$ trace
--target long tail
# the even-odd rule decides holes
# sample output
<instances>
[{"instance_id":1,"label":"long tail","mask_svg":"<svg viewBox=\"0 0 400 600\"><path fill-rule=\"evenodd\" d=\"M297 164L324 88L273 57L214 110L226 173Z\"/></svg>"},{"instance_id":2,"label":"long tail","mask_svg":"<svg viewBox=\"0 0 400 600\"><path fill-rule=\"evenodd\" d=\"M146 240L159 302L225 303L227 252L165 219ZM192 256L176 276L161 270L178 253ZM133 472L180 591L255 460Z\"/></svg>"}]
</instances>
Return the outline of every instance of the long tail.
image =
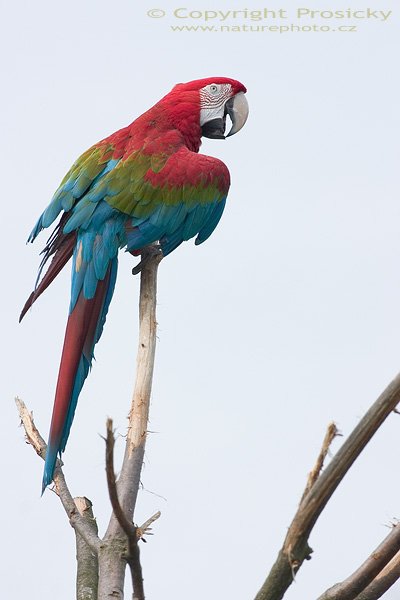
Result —
<instances>
[{"instance_id":1,"label":"long tail","mask_svg":"<svg viewBox=\"0 0 400 600\"><path fill-rule=\"evenodd\" d=\"M52 480L57 456L65 450L79 395L91 366L94 347L101 335L110 302L113 294L117 272L117 257L114 257L109 263L104 279L97 282L96 290L93 297L89 299L85 298L82 290L68 319L59 371L45 463L42 488L42 493Z\"/></svg>"},{"instance_id":2,"label":"long tail","mask_svg":"<svg viewBox=\"0 0 400 600\"><path fill-rule=\"evenodd\" d=\"M42 492L52 482L57 456L65 450L79 395L90 369L95 345L100 338L114 290L118 264L117 254L123 238L126 216L117 214L105 204L100 208L96 223L77 231L75 227L71 229L71 213L65 213L61 218L58 225L48 240L43 255L35 288L25 304L20 317L20 321L27 311L53 280L72 256L71 301L59 371L44 470ZM40 229L36 226L27 241L33 241ZM50 260L49 267L41 279L42 270Z\"/></svg>"}]
</instances>

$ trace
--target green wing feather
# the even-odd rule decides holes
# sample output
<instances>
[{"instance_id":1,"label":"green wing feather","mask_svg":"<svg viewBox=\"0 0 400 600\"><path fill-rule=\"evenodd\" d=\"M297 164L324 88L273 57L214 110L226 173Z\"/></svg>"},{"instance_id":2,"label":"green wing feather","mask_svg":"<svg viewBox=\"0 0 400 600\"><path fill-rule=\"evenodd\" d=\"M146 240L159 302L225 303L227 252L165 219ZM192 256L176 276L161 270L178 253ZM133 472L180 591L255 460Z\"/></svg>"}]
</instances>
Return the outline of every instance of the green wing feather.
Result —
<instances>
[{"instance_id":1,"label":"green wing feather","mask_svg":"<svg viewBox=\"0 0 400 600\"><path fill-rule=\"evenodd\" d=\"M168 253L178 246L181 242L197 235L196 244L201 243L212 233L222 214L229 186L229 172L223 163L217 159L191 152L184 146L177 148L170 147L170 153L163 151L156 153L146 152L146 148L119 154L118 158L113 144L105 140L88 150L77 160L63 179L50 204L38 221L29 239L33 240L41 229L50 225L62 211L71 213L63 229L66 234L78 229L86 229L111 217L114 211L121 216L126 216L127 237L121 240L121 246L126 244L129 251L137 250L155 241L160 241L164 253Z\"/></svg>"}]
</instances>

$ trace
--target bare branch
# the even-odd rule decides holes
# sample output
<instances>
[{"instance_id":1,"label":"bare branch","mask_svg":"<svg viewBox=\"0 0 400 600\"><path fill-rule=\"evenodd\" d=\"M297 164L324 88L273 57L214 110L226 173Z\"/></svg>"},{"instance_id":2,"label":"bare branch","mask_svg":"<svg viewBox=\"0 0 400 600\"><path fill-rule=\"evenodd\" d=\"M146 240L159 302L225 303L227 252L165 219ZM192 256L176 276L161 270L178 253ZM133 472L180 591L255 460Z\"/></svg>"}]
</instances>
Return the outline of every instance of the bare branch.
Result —
<instances>
[{"instance_id":1,"label":"bare branch","mask_svg":"<svg viewBox=\"0 0 400 600\"><path fill-rule=\"evenodd\" d=\"M133 518L139 486L145 448L156 343L156 303L158 266L162 258L158 246L143 249L140 266L141 272L139 310L139 342L138 346L136 380L129 418L129 426L124 458L116 488L116 493L112 492L117 498L121 511L128 523L133 523ZM122 599L126 560L126 531L128 527L124 529L118 509L114 503L115 508L102 543L99 561L99 600L106 600L111 596ZM139 565L139 558L134 555L139 552L137 537L142 534L135 529L134 538L128 537L129 543L135 542L128 553L132 561ZM135 576L142 575L136 567ZM115 480L111 487L115 489ZM139 586L134 584L135 591Z\"/></svg>"},{"instance_id":2,"label":"bare branch","mask_svg":"<svg viewBox=\"0 0 400 600\"><path fill-rule=\"evenodd\" d=\"M400 553L399 551L388 564L377 576L354 600L376 600L382 597L387 590L400 578Z\"/></svg>"},{"instance_id":3,"label":"bare branch","mask_svg":"<svg viewBox=\"0 0 400 600\"><path fill-rule=\"evenodd\" d=\"M124 458L119 478L117 484L119 501L126 517L132 521L140 482L140 476L143 462L147 431L151 391L155 356L157 323L156 318L157 275L158 267L162 257L157 246L144 249L141 262L141 276L139 310L139 338L137 360L136 378L131 407L129 415L128 432ZM106 535L113 535L118 529L119 525L117 519L111 519L109 527Z\"/></svg>"},{"instance_id":4,"label":"bare branch","mask_svg":"<svg viewBox=\"0 0 400 600\"><path fill-rule=\"evenodd\" d=\"M94 532L92 528L80 514L76 506L65 480L61 465L63 465L58 459L54 476L55 489L68 516L71 525L77 533L81 536L94 552L98 552L100 543L100 539ZM44 460L46 454L47 446L35 425L32 414L21 399L17 398L15 400L21 421L25 431L27 441L34 449L39 456Z\"/></svg>"},{"instance_id":5,"label":"bare branch","mask_svg":"<svg viewBox=\"0 0 400 600\"><path fill-rule=\"evenodd\" d=\"M123 530L129 539L132 537L136 537L136 529L133 523L127 519L123 511L119 502L114 467L114 450L115 440L113 430L113 424L112 419L108 418L106 424L107 435L106 440L106 472L109 495L114 514Z\"/></svg>"},{"instance_id":6,"label":"bare branch","mask_svg":"<svg viewBox=\"0 0 400 600\"><path fill-rule=\"evenodd\" d=\"M308 544L308 539L317 520L333 493L357 458L378 429L400 401L400 375L399 373L367 412L344 443L321 475L303 498L292 522L276 561L263 585L256 596L256 600L281 600L286 591L293 581L293 576L305 560L310 558L311 550Z\"/></svg>"},{"instance_id":7,"label":"bare branch","mask_svg":"<svg viewBox=\"0 0 400 600\"><path fill-rule=\"evenodd\" d=\"M15 400L20 418L25 431L26 439L27 443L31 445L38 455L45 461L45 458L47 446L44 440L41 436L38 430L35 425L33 418L33 414L29 412L24 402L20 398L16 397Z\"/></svg>"},{"instance_id":8,"label":"bare branch","mask_svg":"<svg viewBox=\"0 0 400 600\"><path fill-rule=\"evenodd\" d=\"M97 600L98 582L98 560L97 556L81 537L77 531L75 531L76 537L77 578L76 579L76 596L77 600ZM91 501L85 497L79 497L74 499L75 503L80 515L82 516L97 536L98 528L93 513Z\"/></svg>"},{"instance_id":9,"label":"bare branch","mask_svg":"<svg viewBox=\"0 0 400 600\"><path fill-rule=\"evenodd\" d=\"M359 568L350 576L345 580L333 586L320 596L317 600L355 600L380 573L400 550L400 525L396 524L385 539Z\"/></svg>"},{"instance_id":10,"label":"bare branch","mask_svg":"<svg viewBox=\"0 0 400 600\"><path fill-rule=\"evenodd\" d=\"M138 546L138 542L137 529L134 524L127 519L123 511L119 502L116 483L114 467L114 447L115 441L114 437L112 420L108 418L107 423L106 452L106 470L109 495L114 514L120 526L127 536L128 542L128 553L126 560L130 568L135 600L144 600L144 594L142 570L140 560L140 552Z\"/></svg>"}]
</instances>

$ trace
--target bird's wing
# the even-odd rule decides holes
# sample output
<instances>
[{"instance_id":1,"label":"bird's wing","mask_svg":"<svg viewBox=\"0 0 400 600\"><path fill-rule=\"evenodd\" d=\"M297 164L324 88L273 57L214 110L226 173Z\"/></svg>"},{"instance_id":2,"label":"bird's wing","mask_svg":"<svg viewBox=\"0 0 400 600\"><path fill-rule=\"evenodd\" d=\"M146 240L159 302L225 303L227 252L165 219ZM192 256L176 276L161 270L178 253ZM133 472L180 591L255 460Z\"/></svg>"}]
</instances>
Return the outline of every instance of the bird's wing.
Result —
<instances>
[{"instance_id":1,"label":"bird's wing","mask_svg":"<svg viewBox=\"0 0 400 600\"><path fill-rule=\"evenodd\" d=\"M78 158L65 176L55 193L50 203L40 217L28 238L28 242L33 242L42 229L50 226L62 211L69 213L80 199L84 197L92 186L114 168L118 165L119 159L112 158L114 150L113 145L106 143L100 143L91 147Z\"/></svg>"},{"instance_id":2,"label":"bird's wing","mask_svg":"<svg viewBox=\"0 0 400 600\"><path fill-rule=\"evenodd\" d=\"M79 228L83 229L96 228L103 219L103 213L109 217L109 209L111 208L129 217L126 223L126 246L129 251L135 251L155 241L160 241L164 255L172 251L183 241L196 236L196 244L200 244L208 238L216 226L223 212L230 182L228 168L218 159L192 152L182 146L178 151L168 156L147 154L142 151L137 151L119 161L113 168L100 174L73 209L64 229L65 234Z\"/></svg>"}]
</instances>

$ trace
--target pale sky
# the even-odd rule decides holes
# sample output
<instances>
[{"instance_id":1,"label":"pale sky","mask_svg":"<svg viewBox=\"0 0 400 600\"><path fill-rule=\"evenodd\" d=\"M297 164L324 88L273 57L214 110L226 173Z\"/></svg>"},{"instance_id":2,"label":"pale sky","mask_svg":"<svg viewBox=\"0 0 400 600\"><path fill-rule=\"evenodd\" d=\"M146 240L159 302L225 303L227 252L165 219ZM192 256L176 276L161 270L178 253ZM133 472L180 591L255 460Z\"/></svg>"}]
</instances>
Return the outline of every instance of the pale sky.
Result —
<instances>
[{"instance_id":1,"label":"pale sky","mask_svg":"<svg viewBox=\"0 0 400 600\"><path fill-rule=\"evenodd\" d=\"M231 170L232 184L224 217L211 238L200 248L189 241L161 263L159 278L157 354L148 445L136 515L139 524L161 509L153 536L141 551L148 600L166 597L178 600L211 598L252 599L274 561L299 500L328 423L333 419L346 436L400 368L400 205L398 195L399 86L397 77L400 33L398 10L393 3L369 5L378 12L368 15L365 2L329 3L313 0L312 9L325 11L324 16L296 14L303 5L286 2L267 7L277 13L264 15L262 5L253 5L233 4L194 3L186 7L165 0L137 8L133 0L53 2L3 2L3 140L2 314L3 488L3 576L14 598L71 600L75 587L75 538L57 497L49 491L40 499L43 463L24 442L13 400L18 394L34 413L38 428L47 436L69 301L69 267L57 280L18 326L18 314L33 286L46 233L33 245L25 246L27 236L72 162L90 145L129 123L179 82L216 75L237 78L247 86L251 115L243 131L226 141L206 140L201 150L223 160ZM398 465L400 420L394 414L383 426L335 494L312 533L313 560L303 565L286 600L311 600L355 569L388 533L387 524L400 515ZM72 494L90 497L102 533L111 513L105 483L103 435L107 416L111 416L120 435L124 435L134 375L137 335L138 278L131 276L132 257L122 254L116 291L92 371L82 393L64 459L65 473ZM331 30L274 31L265 27L315 27ZM206 26L214 30L178 31L170 27ZM351 9L351 17L335 18L334 11ZM395 600L400 592L399 583L384 598ZM123 438L118 441L119 461L123 448Z\"/></svg>"}]
</instances>

